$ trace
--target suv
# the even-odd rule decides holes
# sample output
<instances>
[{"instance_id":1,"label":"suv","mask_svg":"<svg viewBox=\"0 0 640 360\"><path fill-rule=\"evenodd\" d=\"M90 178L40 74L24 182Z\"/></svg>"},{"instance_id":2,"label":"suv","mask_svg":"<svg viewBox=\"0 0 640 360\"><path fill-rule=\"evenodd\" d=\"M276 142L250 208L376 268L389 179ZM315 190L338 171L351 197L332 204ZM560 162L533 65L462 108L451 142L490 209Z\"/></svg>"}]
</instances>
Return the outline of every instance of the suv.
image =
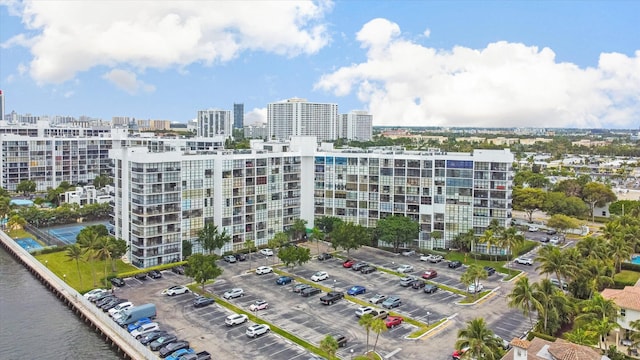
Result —
<instances>
[{"instance_id":1,"label":"suv","mask_svg":"<svg viewBox=\"0 0 640 360\"><path fill-rule=\"evenodd\" d=\"M321 303L325 305L330 305L344 297L344 295L342 292L332 291L330 292L329 292L324 296L320 298Z\"/></svg>"},{"instance_id":2,"label":"suv","mask_svg":"<svg viewBox=\"0 0 640 360\"><path fill-rule=\"evenodd\" d=\"M235 257L237 261L246 261L246 254L242 253L236 253L238 254L234 254L234 258Z\"/></svg>"},{"instance_id":3,"label":"suv","mask_svg":"<svg viewBox=\"0 0 640 360\"><path fill-rule=\"evenodd\" d=\"M368 266L368 264L364 262L360 262L355 264L350 268L355 271L359 271L363 268L367 266Z\"/></svg>"},{"instance_id":4,"label":"suv","mask_svg":"<svg viewBox=\"0 0 640 360\"><path fill-rule=\"evenodd\" d=\"M462 266L462 263L460 261L456 260L455 261L451 261L448 265L449 268L455 269Z\"/></svg>"},{"instance_id":5,"label":"suv","mask_svg":"<svg viewBox=\"0 0 640 360\"><path fill-rule=\"evenodd\" d=\"M305 288L300 291L300 296L305 297L309 297L313 295L317 294L321 292L321 289L314 287L310 286Z\"/></svg>"},{"instance_id":6,"label":"suv","mask_svg":"<svg viewBox=\"0 0 640 360\"><path fill-rule=\"evenodd\" d=\"M488 277L489 276L493 275L496 271L496 269L492 267L488 266L484 266L483 268L487 273Z\"/></svg>"},{"instance_id":7,"label":"suv","mask_svg":"<svg viewBox=\"0 0 640 360\"><path fill-rule=\"evenodd\" d=\"M156 270L151 270L148 272L148 276L153 279L157 279L162 278L162 273L160 271Z\"/></svg>"},{"instance_id":8,"label":"suv","mask_svg":"<svg viewBox=\"0 0 640 360\"><path fill-rule=\"evenodd\" d=\"M397 307L401 305L402 303L400 298L393 296L391 296L382 302L382 307L389 309Z\"/></svg>"},{"instance_id":9,"label":"suv","mask_svg":"<svg viewBox=\"0 0 640 360\"><path fill-rule=\"evenodd\" d=\"M411 287L414 289L420 289L425 287L426 283L424 281L420 280L414 280L412 283Z\"/></svg>"},{"instance_id":10,"label":"suv","mask_svg":"<svg viewBox=\"0 0 640 360\"><path fill-rule=\"evenodd\" d=\"M440 255L435 255L432 254L428 255L424 255L420 257L420 261L425 261L433 263L437 263L442 261L443 259L444 258Z\"/></svg>"},{"instance_id":11,"label":"suv","mask_svg":"<svg viewBox=\"0 0 640 360\"><path fill-rule=\"evenodd\" d=\"M368 265L361 269L360 272L363 274L368 274L373 272L377 270L377 268L373 266Z\"/></svg>"},{"instance_id":12,"label":"suv","mask_svg":"<svg viewBox=\"0 0 640 360\"><path fill-rule=\"evenodd\" d=\"M276 284L281 285L283 285L291 283L293 280L291 277L287 276L281 276L276 280Z\"/></svg>"},{"instance_id":13,"label":"suv","mask_svg":"<svg viewBox=\"0 0 640 360\"><path fill-rule=\"evenodd\" d=\"M338 347L346 347L347 345L347 340L345 336L341 334L336 334L332 336L336 341L338 345Z\"/></svg>"},{"instance_id":14,"label":"suv","mask_svg":"<svg viewBox=\"0 0 640 360\"><path fill-rule=\"evenodd\" d=\"M227 316L225 319L225 325L228 326L232 326L236 325L241 324L247 321L248 319L247 315L243 314L234 314Z\"/></svg>"},{"instance_id":15,"label":"suv","mask_svg":"<svg viewBox=\"0 0 640 360\"><path fill-rule=\"evenodd\" d=\"M533 260L530 258L523 257L519 257L514 260L515 263L523 265L533 265Z\"/></svg>"},{"instance_id":16,"label":"suv","mask_svg":"<svg viewBox=\"0 0 640 360\"><path fill-rule=\"evenodd\" d=\"M138 273L134 275L134 278L138 280L147 280L148 276L148 274L144 272L142 273Z\"/></svg>"},{"instance_id":17,"label":"suv","mask_svg":"<svg viewBox=\"0 0 640 360\"><path fill-rule=\"evenodd\" d=\"M223 298L226 299L230 299L244 296L244 293L242 288L234 288L232 289L227 291L223 294Z\"/></svg>"},{"instance_id":18,"label":"suv","mask_svg":"<svg viewBox=\"0 0 640 360\"><path fill-rule=\"evenodd\" d=\"M356 317L360 318L361 317L366 314L369 314L373 312L374 310L374 308L370 306L366 306L368 307L362 307L358 308L355 312Z\"/></svg>"},{"instance_id":19,"label":"suv","mask_svg":"<svg viewBox=\"0 0 640 360\"><path fill-rule=\"evenodd\" d=\"M414 271L414 270L413 266L405 264L399 266L396 271L402 273L408 273Z\"/></svg>"},{"instance_id":20,"label":"suv","mask_svg":"<svg viewBox=\"0 0 640 360\"><path fill-rule=\"evenodd\" d=\"M560 284L561 282L562 284L562 288L563 290L567 290L568 289L568 285L564 280L560 282L558 279L554 278L550 279L550 280L553 285L557 287L561 287Z\"/></svg>"},{"instance_id":21,"label":"suv","mask_svg":"<svg viewBox=\"0 0 640 360\"><path fill-rule=\"evenodd\" d=\"M332 255L327 253L321 253L321 254L317 256L317 259L321 261L324 260L331 259L332 257Z\"/></svg>"},{"instance_id":22,"label":"suv","mask_svg":"<svg viewBox=\"0 0 640 360\"><path fill-rule=\"evenodd\" d=\"M423 291L426 293L434 293L438 290L438 286L434 284L426 284Z\"/></svg>"},{"instance_id":23,"label":"suv","mask_svg":"<svg viewBox=\"0 0 640 360\"><path fill-rule=\"evenodd\" d=\"M125 286L125 282L123 279L116 277L112 278L111 277L110 281L114 286L121 287Z\"/></svg>"},{"instance_id":24,"label":"suv","mask_svg":"<svg viewBox=\"0 0 640 360\"><path fill-rule=\"evenodd\" d=\"M407 287L411 286L414 280L418 279L417 278L412 276L408 276L400 279L400 286Z\"/></svg>"},{"instance_id":25,"label":"suv","mask_svg":"<svg viewBox=\"0 0 640 360\"><path fill-rule=\"evenodd\" d=\"M313 275L311 276L311 280L315 282L322 281L328 279L329 277L328 273L324 271L318 271Z\"/></svg>"},{"instance_id":26,"label":"suv","mask_svg":"<svg viewBox=\"0 0 640 360\"><path fill-rule=\"evenodd\" d=\"M246 335L249 337L254 338L261 335L265 334L270 331L270 327L268 325L264 324L256 324L249 326L246 331Z\"/></svg>"},{"instance_id":27,"label":"suv","mask_svg":"<svg viewBox=\"0 0 640 360\"><path fill-rule=\"evenodd\" d=\"M236 263L237 261L236 257L233 255L225 255L223 258L225 262L232 263Z\"/></svg>"},{"instance_id":28,"label":"suv","mask_svg":"<svg viewBox=\"0 0 640 360\"><path fill-rule=\"evenodd\" d=\"M184 275L185 271L184 272L184 267L181 265L179 265L172 268L171 267L171 271L175 273L180 275Z\"/></svg>"},{"instance_id":29,"label":"suv","mask_svg":"<svg viewBox=\"0 0 640 360\"><path fill-rule=\"evenodd\" d=\"M267 274L273 272L273 270L271 267L265 266L261 266L257 268L255 272L258 275Z\"/></svg>"}]
</instances>

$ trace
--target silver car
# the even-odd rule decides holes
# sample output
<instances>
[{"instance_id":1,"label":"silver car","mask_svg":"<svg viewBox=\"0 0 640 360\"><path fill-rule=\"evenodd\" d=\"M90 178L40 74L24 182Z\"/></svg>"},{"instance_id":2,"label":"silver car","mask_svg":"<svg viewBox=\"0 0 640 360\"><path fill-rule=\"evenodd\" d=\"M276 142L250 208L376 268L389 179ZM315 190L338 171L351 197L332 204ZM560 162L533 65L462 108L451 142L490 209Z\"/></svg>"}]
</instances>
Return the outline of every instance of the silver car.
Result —
<instances>
[{"instance_id":1,"label":"silver car","mask_svg":"<svg viewBox=\"0 0 640 360\"><path fill-rule=\"evenodd\" d=\"M230 290L229 290L223 294L223 298L225 299L229 299L236 298L244 296L244 292L242 288L234 288Z\"/></svg>"}]
</instances>

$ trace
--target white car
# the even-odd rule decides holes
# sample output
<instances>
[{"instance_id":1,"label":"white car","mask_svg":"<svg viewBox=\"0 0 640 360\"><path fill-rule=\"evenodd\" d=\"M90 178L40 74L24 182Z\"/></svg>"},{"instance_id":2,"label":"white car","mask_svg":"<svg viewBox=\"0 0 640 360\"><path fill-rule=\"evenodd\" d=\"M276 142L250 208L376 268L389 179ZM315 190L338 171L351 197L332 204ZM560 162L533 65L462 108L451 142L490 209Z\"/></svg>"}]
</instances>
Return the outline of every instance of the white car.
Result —
<instances>
[{"instance_id":1,"label":"white car","mask_svg":"<svg viewBox=\"0 0 640 360\"><path fill-rule=\"evenodd\" d=\"M261 335L265 334L270 331L270 327L268 325L264 324L256 324L249 326L246 331L246 335L249 337L254 338Z\"/></svg>"},{"instance_id":2,"label":"white car","mask_svg":"<svg viewBox=\"0 0 640 360\"><path fill-rule=\"evenodd\" d=\"M223 298L226 299L228 299L240 297L244 296L244 292L242 288L234 288L232 289L227 291L223 294Z\"/></svg>"},{"instance_id":3,"label":"white car","mask_svg":"<svg viewBox=\"0 0 640 360\"><path fill-rule=\"evenodd\" d=\"M131 332L131 334L134 338L138 339L144 335L152 331L155 331L159 329L159 325L155 322L151 322L151 323L144 324L139 327Z\"/></svg>"},{"instance_id":4,"label":"white car","mask_svg":"<svg viewBox=\"0 0 640 360\"><path fill-rule=\"evenodd\" d=\"M421 261L425 261L433 263L438 263L442 261L443 259L444 258L440 255L428 254L430 255L424 255L420 257L420 258Z\"/></svg>"},{"instance_id":5,"label":"white car","mask_svg":"<svg viewBox=\"0 0 640 360\"><path fill-rule=\"evenodd\" d=\"M413 266L404 264L406 265L401 265L397 268L397 272L404 273L406 273L414 271L414 270Z\"/></svg>"},{"instance_id":6,"label":"white car","mask_svg":"<svg viewBox=\"0 0 640 360\"><path fill-rule=\"evenodd\" d=\"M232 326L236 325L241 324L247 321L248 319L247 315L243 314L233 314L226 317L225 322L226 326Z\"/></svg>"},{"instance_id":7,"label":"white car","mask_svg":"<svg viewBox=\"0 0 640 360\"><path fill-rule=\"evenodd\" d=\"M273 270L271 267L265 266L261 266L256 269L256 274L258 275L267 274L273 272Z\"/></svg>"},{"instance_id":8,"label":"white car","mask_svg":"<svg viewBox=\"0 0 640 360\"><path fill-rule=\"evenodd\" d=\"M377 304L383 302L387 297L386 295L380 294L375 294L374 296L369 299L369 302L373 304Z\"/></svg>"},{"instance_id":9,"label":"white car","mask_svg":"<svg viewBox=\"0 0 640 360\"><path fill-rule=\"evenodd\" d=\"M186 286L180 285L176 285L162 291L162 294L164 294L168 296L173 296L175 295L188 293L190 291Z\"/></svg>"},{"instance_id":10,"label":"white car","mask_svg":"<svg viewBox=\"0 0 640 360\"><path fill-rule=\"evenodd\" d=\"M530 258L523 257L519 257L514 260L515 263L523 265L533 265L533 260Z\"/></svg>"},{"instance_id":11,"label":"white car","mask_svg":"<svg viewBox=\"0 0 640 360\"><path fill-rule=\"evenodd\" d=\"M264 255L267 256L273 256L274 254L272 249L265 248L267 249L261 249L259 252Z\"/></svg>"},{"instance_id":12,"label":"white car","mask_svg":"<svg viewBox=\"0 0 640 360\"><path fill-rule=\"evenodd\" d=\"M268 309L269 305L268 302L267 302L263 300L257 300L252 304L251 304L249 308L251 312L252 311L264 310Z\"/></svg>"},{"instance_id":13,"label":"white car","mask_svg":"<svg viewBox=\"0 0 640 360\"><path fill-rule=\"evenodd\" d=\"M365 307L361 307L359 308L355 311L355 315L359 318L366 314L372 313L374 310L374 308L369 306Z\"/></svg>"},{"instance_id":14,"label":"white car","mask_svg":"<svg viewBox=\"0 0 640 360\"><path fill-rule=\"evenodd\" d=\"M468 290L469 293L476 293L481 292L484 288L484 287L482 283L479 283L477 287L475 286L477 285L473 284L469 285L467 290Z\"/></svg>"},{"instance_id":15,"label":"white car","mask_svg":"<svg viewBox=\"0 0 640 360\"><path fill-rule=\"evenodd\" d=\"M99 289L94 289L88 292L83 295L86 299L90 300L102 294L107 292L108 290L97 288Z\"/></svg>"},{"instance_id":16,"label":"white car","mask_svg":"<svg viewBox=\"0 0 640 360\"><path fill-rule=\"evenodd\" d=\"M416 254L417 253L413 250L405 250L407 251L403 251L402 254L404 256L412 256Z\"/></svg>"},{"instance_id":17,"label":"white car","mask_svg":"<svg viewBox=\"0 0 640 360\"><path fill-rule=\"evenodd\" d=\"M329 277L328 273L324 271L319 271L315 273L311 278L312 281L316 282L328 279Z\"/></svg>"},{"instance_id":18,"label":"white car","mask_svg":"<svg viewBox=\"0 0 640 360\"><path fill-rule=\"evenodd\" d=\"M122 311L133 306L133 303L128 301L117 305L111 309L108 310L108 312L109 316L113 317L115 313Z\"/></svg>"},{"instance_id":19,"label":"white car","mask_svg":"<svg viewBox=\"0 0 640 360\"><path fill-rule=\"evenodd\" d=\"M535 232L539 231L539 228L536 226L529 226L528 231L531 232Z\"/></svg>"}]
</instances>

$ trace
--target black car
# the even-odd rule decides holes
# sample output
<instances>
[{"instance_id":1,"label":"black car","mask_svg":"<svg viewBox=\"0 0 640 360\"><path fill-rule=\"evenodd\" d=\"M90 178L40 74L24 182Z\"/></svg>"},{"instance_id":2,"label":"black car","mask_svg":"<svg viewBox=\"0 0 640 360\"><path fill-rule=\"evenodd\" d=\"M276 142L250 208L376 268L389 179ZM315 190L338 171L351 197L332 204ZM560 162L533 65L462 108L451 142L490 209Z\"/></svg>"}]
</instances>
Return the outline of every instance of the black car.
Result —
<instances>
[{"instance_id":1,"label":"black car","mask_svg":"<svg viewBox=\"0 0 640 360\"><path fill-rule=\"evenodd\" d=\"M151 278L153 279L157 279L162 278L162 273L160 271L156 270L150 270L147 275Z\"/></svg>"},{"instance_id":2,"label":"black car","mask_svg":"<svg viewBox=\"0 0 640 360\"><path fill-rule=\"evenodd\" d=\"M159 338L159 337L168 335L169 334L165 331L157 330L159 331L153 331L143 336L139 339L142 345L147 345Z\"/></svg>"},{"instance_id":3,"label":"black car","mask_svg":"<svg viewBox=\"0 0 640 360\"><path fill-rule=\"evenodd\" d=\"M321 253L317 258L322 261L323 260L331 259L332 257L332 255L327 253Z\"/></svg>"},{"instance_id":4,"label":"black car","mask_svg":"<svg viewBox=\"0 0 640 360\"><path fill-rule=\"evenodd\" d=\"M304 297L308 297L312 296L321 292L321 289L314 287L307 287L300 291L300 296Z\"/></svg>"},{"instance_id":5,"label":"black car","mask_svg":"<svg viewBox=\"0 0 640 360\"><path fill-rule=\"evenodd\" d=\"M555 235L557 232L557 230L553 229L548 229L546 232L547 235Z\"/></svg>"},{"instance_id":6,"label":"black car","mask_svg":"<svg viewBox=\"0 0 640 360\"><path fill-rule=\"evenodd\" d=\"M360 272L363 274L368 274L373 272L377 270L377 268L373 266L368 265L361 269Z\"/></svg>"},{"instance_id":7,"label":"black car","mask_svg":"<svg viewBox=\"0 0 640 360\"><path fill-rule=\"evenodd\" d=\"M336 341L339 347L346 347L347 345L347 339L344 335L340 334L337 334L333 335L333 337Z\"/></svg>"},{"instance_id":8,"label":"black car","mask_svg":"<svg viewBox=\"0 0 640 360\"><path fill-rule=\"evenodd\" d=\"M449 268L453 268L454 269L462 266L462 262L455 260L456 261L451 261L448 265Z\"/></svg>"},{"instance_id":9,"label":"black car","mask_svg":"<svg viewBox=\"0 0 640 360\"><path fill-rule=\"evenodd\" d=\"M438 286L434 284L426 284L423 291L426 293L434 293L438 290Z\"/></svg>"},{"instance_id":10,"label":"black car","mask_svg":"<svg viewBox=\"0 0 640 360\"><path fill-rule=\"evenodd\" d=\"M357 263L352 266L352 270L356 271L360 271L363 268L367 266L368 266L368 264L364 262L360 262L358 263Z\"/></svg>"},{"instance_id":11,"label":"black car","mask_svg":"<svg viewBox=\"0 0 640 360\"><path fill-rule=\"evenodd\" d=\"M111 292L103 292L103 293L91 299L90 301L96 303L96 304L101 300L108 297L114 297L113 293Z\"/></svg>"},{"instance_id":12,"label":"black car","mask_svg":"<svg viewBox=\"0 0 640 360\"><path fill-rule=\"evenodd\" d=\"M178 341L177 336L169 334L169 335L162 336L158 338L150 343L150 349L153 351L157 351L160 349L173 342Z\"/></svg>"},{"instance_id":13,"label":"black car","mask_svg":"<svg viewBox=\"0 0 640 360\"><path fill-rule=\"evenodd\" d=\"M179 265L172 268L171 271L177 274L184 275L184 267L180 265Z\"/></svg>"},{"instance_id":14,"label":"black car","mask_svg":"<svg viewBox=\"0 0 640 360\"><path fill-rule=\"evenodd\" d=\"M109 295L97 301L96 302L96 306L100 308L104 305L113 300L117 298L114 295L110 294Z\"/></svg>"},{"instance_id":15,"label":"black car","mask_svg":"<svg viewBox=\"0 0 640 360\"><path fill-rule=\"evenodd\" d=\"M204 307L211 304L215 302L213 298L206 297L202 296L198 296L193 302L193 306L196 308Z\"/></svg>"},{"instance_id":16,"label":"black car","mask_svg":"<svg viewBox=\"0 0 640 360\"><path fill-rule=\"evenodd\" d=\"M114 286L121 287L125 286L125 282L124 280L120 278L114 277L115 278L111 278L110 281Z\"/></svg>"},{"instance_id":17,"label":"black car","mask_svg":"<svg viewBox=\"0 0 640 360\"><path fill-rule=\"evenodd\" d=\"M147 273L139 273L134 275L135 279L142 280L147 280L148 277Z\"/></svg>"},{"instance_id":18,"label":"black car","mask_svg":"<svg viewBox=\"0 0 640 360\"><path fill-rule=\"evenodd\" d=\"M236 253L238 254L234 254L234 255L238 262L239 261L246 261L247 258L245 254L241 253Z\"/></svg>"},{"instance_id":19,"label":"black car","mask_svg":"<svg viewBox=\"0 0 640 360\"><path fill-rule=\"evenodd\" d=\"M102 310L106 312L113 308L114 307L124 302L126 302L129 300L125 299L116 298L101 307Z\"/></svg>"},{"instance_id":20,"label":"black car","mask_svg":"<svg viewBox=\"0 0 640 360\"><path fill-rule=\"evenodd\" d=\"M181 349L186 349L190 347L189 342L185 341L175 341L163 347L159 350L159 355L162 359L170 355L174 352Z\"/></svg>"},{"instance_id":21,"label":"black car","mask_svg":"<svg viewBox=\"0 0 640 360\"><path fill-rule=\"evenodd\" d=\"M489 276L493 275L496 271L496 269L492 267L488 266L484 266L484 270L486 271L488 276Z\"/></svg>"},{"instance_id":22,"label":"black car","mask_svg":"<svg viewBox=\"0 0 640 360\"><path fill-rule=\"evenodd\" d=\"M417 279L411 283L411 287L414 289L419 289L424 288L426 284L424 281Z\"/></svg>"}]
</instances>

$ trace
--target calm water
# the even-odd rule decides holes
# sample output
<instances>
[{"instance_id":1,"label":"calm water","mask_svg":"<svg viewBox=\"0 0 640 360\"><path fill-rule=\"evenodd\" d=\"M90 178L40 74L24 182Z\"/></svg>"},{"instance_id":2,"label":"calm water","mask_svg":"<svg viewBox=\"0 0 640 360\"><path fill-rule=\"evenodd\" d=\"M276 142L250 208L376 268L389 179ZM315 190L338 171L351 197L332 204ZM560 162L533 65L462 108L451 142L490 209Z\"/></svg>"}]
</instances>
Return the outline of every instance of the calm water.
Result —
<instances>
[{"instance_id":1,"label":"calm water","mask_svg":"<svg viewBox=\"0 0 640 360\"><path fill-rule=\"evenodd\" d=\"M0 358L9 360L22 359L96 359L114 360L120 359L101 338L81 321L20 264L0 246Z\"/></svg>"}]
</instances>

